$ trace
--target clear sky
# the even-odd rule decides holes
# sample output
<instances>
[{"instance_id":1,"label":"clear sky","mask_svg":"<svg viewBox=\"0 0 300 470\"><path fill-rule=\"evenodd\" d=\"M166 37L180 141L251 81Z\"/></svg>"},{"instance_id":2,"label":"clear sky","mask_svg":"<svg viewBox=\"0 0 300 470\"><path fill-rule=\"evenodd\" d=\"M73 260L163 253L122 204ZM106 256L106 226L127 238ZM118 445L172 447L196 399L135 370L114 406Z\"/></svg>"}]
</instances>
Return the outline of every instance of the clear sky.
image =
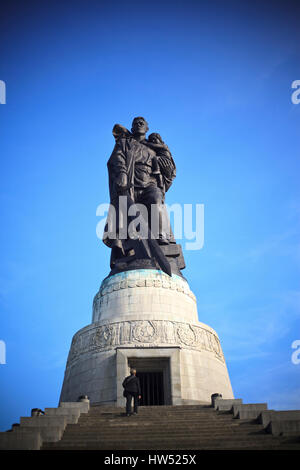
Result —
<instances>
[{"instance_id":1,"label":"clear sky","mask_svg":"<svg viewBox=\"0 0 300 470\"><path fill-rule=\"evenodd\" d=\"M117 122L129 127L134 116L145 116L152 132L159 132L172 151L177 167L177 177L167 196L168 204L204 204L204 246L200 251L184 251L187 267L183 273L197 297L199 320L215 329L220 338L235 395L247 402L267 402L271 409L300 409L300 365L292 362L292 343L300 338L300 188L300 105L292 102L292 82L300 79L300 54L299 1L142 1L73 1L2 2L0 31L1 39L0 77L6 84L6 104L0 104L1 205L0 338L6 344L6 364L0 364L0 430L6 430L22 416L29 416L31 408L57 407L70 343L75 332L91 322L92 301L104 277L108 276L110 250L96 237L97 205L108 201L108 181L106 165L114 144L111 127Z\"/></svg>"}]
</instances>

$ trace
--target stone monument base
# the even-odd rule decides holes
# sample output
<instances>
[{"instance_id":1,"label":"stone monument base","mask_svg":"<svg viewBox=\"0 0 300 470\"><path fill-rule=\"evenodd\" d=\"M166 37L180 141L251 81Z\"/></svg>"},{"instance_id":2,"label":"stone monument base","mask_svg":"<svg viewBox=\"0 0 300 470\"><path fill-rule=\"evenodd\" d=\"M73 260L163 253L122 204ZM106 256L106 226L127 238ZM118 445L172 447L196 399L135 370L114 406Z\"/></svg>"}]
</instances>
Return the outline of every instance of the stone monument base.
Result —
<instances>
[{"instance_id":1,"label":"stone monument base","mask_svg":"<svg viewBox=\"0 0 300 470\"><path fill-rule=\"evenodd\" d=\"M128 271L110 276L103 281L93 303L93 322L79 331L74 335L67 363L60 401L76 401L80 395L88 395L91 403L110 405L123 406L125 402L122 383L130 368L135 367L141 380L144 404L178 405L200 403L211 403L211 394L220 393L225 398L234 398L225 361L218 336L212 328L198 321L196 300L187 283L182 277L174 275L170 277L161 271L148 269Z\"/></svg>"}]
</instances>

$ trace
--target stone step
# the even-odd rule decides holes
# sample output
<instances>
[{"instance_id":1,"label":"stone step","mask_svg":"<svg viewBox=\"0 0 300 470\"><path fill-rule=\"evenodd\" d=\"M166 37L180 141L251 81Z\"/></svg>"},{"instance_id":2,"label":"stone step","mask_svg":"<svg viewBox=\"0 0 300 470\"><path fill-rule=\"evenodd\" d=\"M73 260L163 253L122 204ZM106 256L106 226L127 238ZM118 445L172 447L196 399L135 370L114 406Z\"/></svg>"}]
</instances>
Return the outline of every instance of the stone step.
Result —
<instances>
[{"instance_id":1,"label":"stone step","mask_svg":"<svg viewBox=\"0 0 300 470\"><path fill-rule=\"evenodd\" d=\"M206 403L208 404L193 404L171 405L143 405L142 404L141 409L153 409L151 410L157 409L161 410L162 409L169 409L173 410L174 409L178 410L183 409L189 409L204 408L202 409L208 408L212 408L210 403ZM115 410L119 410L124 409L125 405L125 397L124 399L124 406L108 405L103 405L94 403L90 404L90 410L96 409L100 409L107 410L105 409Z\"/></svg>"},{"instance_id":2,"label":"stone step","mask_svg":"<svg viewBox=\"0 0 300 470\"><path fill-rule=\"evenodd\" d=\"M281 411L269 410L264 410L266 411L262 411L258 417L258 422L260 423L265 427L266 427L272 419L272 421L279 420L277 421L286 420L300 420L300 410L285 410Z\"/></svg>"},{"instance_id":3,"label":"stone step","mask_svg":"<svg viewBox=\"0 0 300 470\"><path fill-rule=\"evenodd\" d=\"M146 408L138 407L138 413L145 415L152 415L156 416L161 415L167 415L171 414L173 415L182 414L189 416L195 414L212 415L217 411L211 408L203 409L174 410L170 409L160 409L162 410L157 409L151 410ZM127 410L124 408L117 410L94 410L90 409L88 413L89 416L97 416L102 415L104 416L112 414L112 415L116 415L124 413Z\"/></svg>"},{"instance_id":4,"label":"stone step","mask_svg":"<svg viewBox=\"0 0 300 470\"><path fill-rule=\"evenodd\" d=\"M232 409L232 411L234 418L247 419L256 419L262 411L267 410L268 406L267 403L255 403L253 404L233 404Z\"/></svg>"},{"instance_id":5,"label":"stone step","mask_svg":"<svg viewBox=\"0 0 300 470\"><path fill-rule=\"evenodd\" d=\"M43 441L42 440L40 433L35 430L27 430L27 433L21 432L0 432L0 450L39 450L41 447Z\"/></svg>"},{"instance_id":6,"label":"stone step","mask_svg":"<svg viewBox=\"0 0 300 470\"><path fill-rule=\"evenodd\" d=\"M106 429L116 433L118 429L123 433L125 429L154 430L159 430L194 429L198 431L208 429L212 430L217 429L253 429L257 426L260 429L264 429L262 424L260 424L255 421L248 420L242 421L238 420L233 422L197 423L192 424L187 422L182 423L180 426L173 425L177 423L166 423L162 422L152 423L149 422L145 423L141 423L131 420L131 423L108 423L104 426L100 424L96 423L92 426L88 425L84 426L78 425L78 428L68 426L65 432L71 431L86 432L86 431L95 432Z\"/></svg>"},{"instance_id":7,"label":"stone step","mask_svg":"<svg viewBox=\"0 0 300 470\"><path fill-rule=\"evenodd\" d=\"M240 422L240 424L251 424L257 422L254 420L232 420L234 419L226 420L192 421L176 421L172 420L168 421L148 420L146 421L139 419L128 417L120 420L112 420L105 422L101 421L87 422L78 422L78 428L85 429L89 427L92 429L107 427L115 428L119 427L122 428L126 427L139 426L140 428L147 427L151 426L156 428L163 427L172 427L172 428L189 426L190 427L195 427L200 428L208 426L238 426ZM71 424L67 425L71 427Z\"/></svg>"},{"instance_id":8,"label":"stone step","mask_svg":"<svg viewBox=\"0 0 300 470\"><path fill-rule=\"evenodd\" d=\"M300 438L300 418L299 420L293 419L295 420L271 420L268 425L266 429L266 431L270 433L275 436L286 435L290 435L299 436L299 440Z\"/></svg>"},{"instance_id":9,"label":"stone step","mask_svg":"<svg viewBox=\"0 0 300 470\"><path fill-rule=\"evenodd\" d=\"M216 422L223 423L232 422L233 420L232 415L228 416L213 417L208 419L207 418L203 419L202 417L184 418L185 417L180 418L176 417L176 418L171 417L166 419L162 419L165 417L148 417L138 416L134 415L129 417L125 416L111 417L105 419L97 418L81 418L77 424L82 426L91 424L91 425L99 423L99 424L110 423L120 423L137 422L141 424L146 423L158 423L167 422L175 424L182 424L188 422L192 424L204 424L210 422L214 423Z\"/></svg>"},{"instance_id":10,"label":"stone step","mask_svg":"<svg viewBox=\"0 0 300 470\"><path fill-rule=\"evenodd\" d=\"M176 448L189 449L192 447L201 449L203 447L209 447L213 449L220 448L232 448L232 449L240 447L255 447L260 446L261 448L276 447L276 444L272 441L264 441L234 440L236 441L224 440L212 441L209 439L201 441L184 440L182 437L177 440L164 440L160 439L159 441L137 441L133 440L127 441L119 441L116 445L116 441L98 441L86 443L80 443L76 444L71 442L67 443L59 443L51 449L55 449L71 447L88 447L96 449L105 449L114 448L115 450L128 449L135 449L143 450L151 448L168 449ZM45 445L42 449L50 448L49 446Z\"/></svg>"},{"instance_id":11,"label":"stone step","mask_svg":"<svg viewBox=\"0 0 300 470\"><path fill-rule=\"evenodd\" d=\"M57 417L58 416L65 416L66 418L66 422L69 423L77 423L81 413L81 411L79 408L69 407L61 407L57 408L45 408L45 416Z\"/></svg>"},{"instance_id":12,"label":"stone step","mask_svg":"<svg viewBox=\"0 0 300 470\"><path fill-rule=\"evenodd\" d=\"M217 416L221 414L224 415L231 413L222 413L213 410L209 410L209 412L205 412L193 410L192 412L177 412L165 411L160 413L156 412L147 412L139 409L138 411L138 415L146 417L173 417L171 416L177 417L184 418L182 417L192 418L193 416L197 416L201 417L206 418ZM90 412L86 414L81 415L81 418L97 418L102 417L104 418L118 416L123 416L127 413L123 410L117 413L108 412L104 413L92 413Z\"/></svg>"},{"instance_id":13,"label":"stone step","mask_svg":"<svg viewBox=\"0 0 300 470\"><path fill-rule=\"evenodd\" d=\"M142 410L139 407L138 413L143 416L189 416L187 417L194 416L214 416L217 412L213 410L202 411L200 410L180 411L177 412L173 411L167 411L169 410L159 412L155 410L154 412ZM124 414L126 412L125 409L114 413L112 412L102 412L94 413L90 412L81 416L85 417L87 416L92 417L104 416L102 417L111 416L116 416Z\"/></svg>"},{"instance_id":14,"label":"stone step","mask_svg":"<svg viewBox=\"0 0 300 470\"><path fill-rule=\"evenodd\" d=\"M145 445L164 442L165 441L171 442L182 441L188 444L194 442L199 442L212 441L212 436L208 434L200 437L193 437L191 436L187 438L186 434L179 434L174 436L158 435L154 440L153 436L145 436L141 435L137 439L135 435L129 436L126 440L120 436L116 437L110 436L99 438L92 437L88 439L65 438L58 442L59 445L71 444L76 445L85 445L92 444L95 442L104 444L108 443L114 443L117 449L120 443L126 443L129 447L132 442L139 443L140 446ZM218 434L213 441L217 443L218 441L223 440L239 443L244 440L250 443L257 442L274 442L271 434L269 440L261 437L255 438L258 436L246 436L244 437L235 435Z\"/></svg>"},{"instance_id":15,"label":"stone step","mask_svg":"<svg viewBox=\"0 0 300 470\"><path fill-rule=\"evenodd\" d=\"M154 412L142 410L139 407L138 413L142 416L158 416L156 417L165 416L185 416L189 417L194 416L204 416L202 417L214 416L216 412L213 410L204 411L192 410L184 412L185 411L180 411L176 412L172 411L163 411L159 412L155 410ZM121 415L125 413L125 409L115 413L111 412L100 412L94 413L90 412L83 416L95 417L99 417L116 416Z\"/></svg>"},{"instance_id":16,"label":"stone step","mask_svg":"<svg viewBox=\"0 0 300 470\"><path fill-rule=\"evenodd\" d=\"M121 442L130 442L134 436L134 442L155 442L163 440L166 441L174 441L180 439L190 442L195 441L200 442L208 440L211 441L219 442L219 440L236 442L245 441L253 442L256 441L273 442L277 444L283 441L283 437L265 433L254 433L250 435L248 434L231 433L223 435L212 435L208 433L202 435L198 435L183 433L176 435L171 435L167 434L151 436L149 440L149 435L137 434L133 433L120 436L116 439L115 435L99 436L91 436L88 438L80 438L80 436L68 436L55 443L49 443L56 445L73 442L87 444L90 442L113 442L117 445ZM290 440L290 436L285 436L285 440Z\"/></svg>"},{"instance_id":17,"label":"stone step","mask_svg":"<svg viewBox=\"0 0 300 470\"><path fill-rule=\"evenodd\" d=\"M90 409L90 405L89 401L81 401L79 402L61 402L59 405L60 408L75 409L79 410L81 414L82 413L88 413L89 409Z\"/></svg>"},{"instance_id":18,"label":"stone step","mask_svg":"<svg viewBox=\"0 0 300 470\"><path fill-rule=\"evenodd\" d=\"M244 439L237 439L233 440L227 439L214 439L209 438L200 440L198 439L187 439L181 436L178 440L174 439L163 439L147 441L138 439L124 440L117 443L113 440L109 441L97 441L85 443L86 444L80 443L74 445L74 442L65 442L61 441L57 444L53 443L53 445L49 444L43 446L43 449L72 449L88 448L93 449L112 449L116 450L129 449L157 449L190 449L192 448L201 449L205 448L210 449L227 449L250 448L256 448L260 447L261 449L274 448L278 445L273 439L266 440Z\"/></svg>"},{"instance_id":19,"label":"stone step","mask_svg":"<svg viewBox=\"0 0 300 470\"><path fill-rule=\"evenodd\" d=\"M20 426L29 427L33 427L54 426L59 427L63 429L67 426L67 417L65 416L50 416L42 415L44 416L32 417L21 417L20 420Z\"/></svg>"},{"instance_id":20,"label":"stone step","mask_svg":"<svg viewBox=\"0 0 300 470\"><path fill-rule=\"evenodd\" d=\"M214 402L214 409L221 411L230 411L232 408L234 404L241 404L243 403L242 399L228 399L217 398Z\"/></svg>"},{"instance_id":21,"label":"stone step","mask_svg":"<svg viewBox=\"0 0 300 470\"><path fill-rule=\"evenodd\" d=\"M162 413L158 414L152 413L143 413L138 410L138 415L145 418L152 418L152 417L157 419L165 417L166 418L172 418L172 417L180 419L191 419L195 417L206 419L212 419L216 416L221 415L221 414L225 416L231 413L223 413L215 412L210 414L208 413L198 413L196 412L188 414L189 413L176 413L178 414L170 413ZM124 410L122 413L114 414L109 413L105 414L88 414L80 416L82 419L91 418L103 418L103 419L123 416L126 414Z\"/></svg>"},{"instance_id":22,"label":"stone step","mask_svg":"<svg viewBox=\"0 0 300 470\"><path fill-rule=\"evenodd\" d=\"M85 451L107 451L112 452L117 450L120 451L133 452L142 450L143 451L148 451L155 455L156 451L170 451L170 454L174 454L175 451L178 451L186 453L187 447L176 443L176 444L160 446L160 445L151 446L140 448L133 447L129 448L126 446L116 449L115 446L99 447L91 447L87 446L75 447L70 446L70 447L55 448L51 449L47 448L43 448L42 450L49 451L66 451L70 452ZM188 450L191 451L229 451L272 451L276 453L277 447L271 446L263 446L259 445L255 446L244 445L238 446L228 446L224 445L219 447L213 447L209 445L204 445L199 448L199 444L189 445ZM284 448L284 451L298 451L297 447L290 445Z\"/></svg>"},{"instance_id":23,"label":"stone step","mask_svg":"<svg viewBox=\"0 0 300 470\"><path fill-rule=\"evenodd\" d=\"M32 432L39 433L41 438L43 442L55 442L59 441L62 437L64 431L62 427L52 426L19 426L13 428L13 433L15 434L19 434L25 436L28 432Z\"/></svg>"},{"instance_id":24,"label":"stone step","mask_svg":"<svg viewBox=\"0 0 300 470\"><path fill-rule=\"evenodd\" d=\"M187 423L183 426L178 426L166 425L162 424L154 426L150 424L142 426L136 424L119 426L83 426L78 429L70 430L72 429L67 429L66 432L77 432L83 434L88 432L91 433L99 433L104 432L103 429L107 432L112 432L116 435L123 432L129 432L132 430L136 431L138 429L140 433L146 431L157 432L162 431L166 432L173 431L175 432L178 429L183 429L185 432L193 430L198 433L202 432L207 429L208 429L212 432L219 430L234 429L238 429L241 433L241 428L236 425L231 426L218 424L216 425L207 424L207 426L192 426ZM252 423L245 423L245 426L249 424L249 427L244 429L255 429L252 427ZM258 425L262 427L257 429L263 429L262 425Z\"/></svg>"},{"instance_id":25,"label":"stone step","mask_svg":"<svg viewBox=\"0 0 300 470\"><path fill-rule=\"evenodd\" d=\"M184 445L180 443L164 444L158 444L139 447L128 447L128 445L118 447L117 450L115 445L107 446L73 446L54 448L43 447L42 450L49 451L63 451L76 452L81 450L84 451L122 451L126 451L126 452L143 450L152 451L154 455L156 451L166 451L170 450L170 453L174 453L174 451L185 451L189 450L202 451L210 451L214 450L235 451L255 450L262 451L277 451L279 447L272 445L246 445L248 444L234 445L220 444L220 446L209 445L199 445L198 443L186 445ZM299 446L290 444L281 449L278 450L290 451L289 450L295 451L299 450Z\"/></svg>"},{"instance_id":26,"label":"stone step","mask_svg":"<svg viewBox=\"0 0 300 470\"><path fill-rule=\"evenodd\" d=\"M215 410L211 406L201 405L184 405L180 406L166 405L161 406L139 406L139 410L142 412L148 412L152 414L156 412L161 413L167 411L176 413L185 412L191 412L199 410L204 411L212 412ZM111 412L113 413L124 412L125 407L104 406L99 406L91 405L89 411L90 414L101 412L99 413L103 413Z\"/></svg>"},{"instance_id":27,"label":"stone step","mask_svg":"<svg viewBox=\"0 0 300 470\"><path fill-rule=\"evenodd\" d=\"M141 428L137 426L130 427L126 427L118 428L108 427L104 429L95 428L91 428L76 430L66 430L65 435L69 434L88 435L102 435L106 433L112 434L116 436L126 432L127 433L132 433L136 432L143 433L167 433L174 434L179 431L175 428L162 426L163 427L145 427ZM233 428L221 426L215 427L210 426L210 427L197 428L188 426L188 427L181 428L183 432L187 433L192 432L199 435L207 431L211 433L224 432L235 432L241 433L246 432L265 431L262 427L256 428L250 427L250 426L242 430L238 427Z\"/></svg>"},{"instance_id":28,"label":"stone step","mask_svg":"<svg viewBox=\"0 0 300 470\"><path fill-rule=\"evenodd\" d=\"M161 428L157 427L155 428L150 426L142 428L135 426L131 426L133 427L114 428L111 427L103 429L96 428L94 429L89 428L86 430L82 429L78 430L66 430L64 435L74 435L78 434L79 436L88 435L104 435L108 433L112 434L116 436L126 432L129 433L133 433L138 431L140 435L140 433L167 433L174 434L180 431L175 428L162 426ZM263 431L263 427L256 428L250 427L250 426L242 430L238 427L226 427L222 426L214 427L211 426L207 427L199 428L191 427L187 427L181 428L184 433L192 432L198 435L200 435L205 432L215 433L226 432L232 432L239 433L248 432Z\"/></svg>"},{"instance_id":29,"label":"stone step","mask_svg":"<svg viewBox=\"0 0 300 470\"><path fill-rule=\"evenodd\" d=\"M125 437L121 435L115 435L114 433L102 434L82 434L84 435L69 434L69 433L63 437L61 441L66 442L67 440L82 441L87 441L96 439L99 440L107 440L112 439L118 441ZM212 437L212 435L215 437L233 437L238 438L242 436L238 431L234 432L221 430L222 431L212 433L208 432L204 432L197 434L191 431L190 435L195 437L195 439L201 439L205 437ZM154 436L163 438L167 437L171 439L176 438L180 436L185 436L188 434L185 432L181 432L171 433L162 432L154 434L156 435ZM144 433L146 432L139 432L139 438L144 439L153 437L153 432ZM129 439L135 438L136 432L126 433ZM255 436L261 436L260 431L251 433L251 439ZM244 436L249 438L249 435Z\"/></svg>"}]
</instances>

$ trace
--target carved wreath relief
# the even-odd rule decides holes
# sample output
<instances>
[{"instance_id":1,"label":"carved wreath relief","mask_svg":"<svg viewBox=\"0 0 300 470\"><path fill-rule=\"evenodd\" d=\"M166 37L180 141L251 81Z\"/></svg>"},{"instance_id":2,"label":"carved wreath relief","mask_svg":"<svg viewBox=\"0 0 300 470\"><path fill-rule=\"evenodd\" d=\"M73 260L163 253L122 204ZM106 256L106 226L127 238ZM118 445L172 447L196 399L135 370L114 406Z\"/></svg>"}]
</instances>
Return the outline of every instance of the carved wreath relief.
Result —
<instances>
[{"instance_id":1,"label":"carved wreath relief","mask_svg":"<svg viewBox=\"0 0 300 470\"><path fill-rule=\"evenodd\" d=\"M79 354L95 351L99 352L109 349L124 345L133 345L142 347L153 346L157 347L162 346L173 346L177 345L183 348L194 349L199 351L204 350L212 352L222 361L224 361L223 355L218 337L208 330L191 324L164 320L142 321L127 321L98 326L93 326L75 335L73 339L68 362L71 362L77 358Z\"/></svg>"},{"instance_id":2,"label":"carved wreath relief","mask_svg":"<svg viewBox=\"0 0 300 470\"><path fill-rule=\"evenodd\" d=\"M133 327L132 335L134 340L138 342L143 342L150 343L156 340L157 338L157 332L153 323L154 322L148 321L138 321L140 322L136 322L136 323Z\"/></svg>"}]
</instances>

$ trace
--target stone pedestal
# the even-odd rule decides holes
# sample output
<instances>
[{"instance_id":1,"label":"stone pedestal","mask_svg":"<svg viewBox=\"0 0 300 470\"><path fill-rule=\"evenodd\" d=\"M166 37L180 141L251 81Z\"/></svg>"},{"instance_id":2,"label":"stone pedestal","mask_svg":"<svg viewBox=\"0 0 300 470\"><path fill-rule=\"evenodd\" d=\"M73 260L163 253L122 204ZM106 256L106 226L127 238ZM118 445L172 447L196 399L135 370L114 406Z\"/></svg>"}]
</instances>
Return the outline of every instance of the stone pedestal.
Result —
<instances>
[{"instance_id":1,"label":"stone pedestal","mask_svg":"<svg viewBox=\"0 0 300 470\"><path fill-rule=\"evenodd\" d=\"M88 395L91 403L124 406L122 382L129 373L130 367L134 367L139 371L159 371L163 374L164 404L175 405L201 403L210 403L212 393L221 393L224 398L234 398L225 361L218 336L212 328L198 321L196 300L187 283L182 277L175 275L171 277L158 270L143 269L122 272L108 277L102 283L99 291L94 299L92 323L78 331L73 338L67 363L60 401L76 401L80 395Z\"/></svg>"}]
</instances>

